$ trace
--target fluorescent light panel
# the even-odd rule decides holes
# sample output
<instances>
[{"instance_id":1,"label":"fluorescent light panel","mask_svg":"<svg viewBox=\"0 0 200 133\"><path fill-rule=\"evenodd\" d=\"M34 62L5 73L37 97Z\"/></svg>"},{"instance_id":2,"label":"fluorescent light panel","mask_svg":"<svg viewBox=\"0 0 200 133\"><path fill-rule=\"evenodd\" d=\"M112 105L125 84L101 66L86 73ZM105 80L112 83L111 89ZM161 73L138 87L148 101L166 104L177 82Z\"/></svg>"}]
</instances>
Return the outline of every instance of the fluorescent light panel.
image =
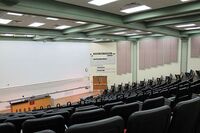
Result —
<instances>
[{"instance_id":1,"label":"fluorescent light panel","mask_svg":"<svg viewBox=\"0 0 200 133\"><path fill-rule=\"evenodd\" d=\"M196 26L196 24L184 24L182 25L176 25L175 27L179 28L186 27Z\"/></svg>"},{"instance_id":2,"label":"fluorescent light panel","mask_svg":"<svg viewBox=\"0 0 200 133\"><path fill-rule=\"evenodd\" d=\"M57 18L48 17L45 19L50 20L54 20L55 21L60 19Z\"/></svg>"},{"instance_id":3,"label":"fluorescent light panel","mask_svg":"<svg viewBox=\"0 0 200 133\"><path fill-rule=\"evenodd\" d=\"M94 5L99 6L100 6L108 4L119 0L93 0L87 3Z\"/></svg>"},{"instance_id":4,"label":"fluorescent light panel","mask_svg":"<svg viewBox=\"0 0 200 133\"><path fill-rule=\"evenodd\" d=\"M9 15L18 16L22 16L24 15L20 13L8 12L6 13Z\"/></svg>"},{"instance_id":5,"label":"fluorescent light panel","mask_svg":"<svg viewBox=\"0 0 200 133\"><path fill-rule=\"evenodd\" d=\"M1 36L5 36L10 37L15 35L13 34L5 33L7 34L0 34Z\"/></svg>"},{"instance_id":6,"label":"fluorescent light panel","mask_svg":"<svg viewBox=\"0 0 200 133\"><path fill-rule=\"evenodd\" d=\"M63 25L55 27L55 29L60 29L60 30L72 27L67 25L66 25Z\"/></svg>"},{"instance_id":7,"label":"fluorescent light panel","mask_svg":"<svg viewBox=\"0 0 200 133\"><path fill-rule=\"evenodd\" d=\"M112 34L118 35L125 34L127 32L117 32L115 33Z\"/></svg>"},{"instance_id":8,"label":"fluorescent light panel","mask_svg":"<svg viewBox=\"0 0 200 133\"><path fill-rule=\"evenodd\" d=\"M11 22L13 20L5 19L0 18L0 24L7 24Z\"/></svg>"},{"instance_id":9,"label":"fluorescent light panel","mask_svg":"<svg viewBox=\"0 0 200 133\"><path fill-rule=\"evenodd\" d=\"M75 23L82 24L86 24L86 22L78 21Z\"/></svg>"},{"instance_id":10,"label":"fluorescent light panel","mask_svg":"<svg viewBox=\"0 0 200 133\"><path fill-rule=\"evenodd\" d=\"M152 8L145 5L140 5L142 6L133 7L122 10L121 11L121 12L129 14L129 13L133 13L137 12L151 9Z\"/></svg>"},{"instance_id":11,"label":"fluorescent light panel","mask_svg":"<svg viewBox=\"0 0 200 133\"><path fill-rule=\"evenodd\" d=\"M125 35L129 36L134 36L139 34L136 33L132 33L128 34Z\"/></svg>"},{"instance_id":12,"label":"fluorescent light panel","mask_svg":"<svg viewBox=\"0 0 200 133\"><path fill-rule=\"evenodd\" d=\"M192 0L180 0L183 2L187 2Z\"/></svg>"},{"instance_id":13,"label":"fluorescent light panel","mask_svg":"<svg viewBox=\"0 0 200 133\"><path fill-rule=\"evenodd\" d=\"M200 29L200 27L192 27L188 28L185 28L185 30L191 30Z\"/></svg>"},{"instance_id":14,"label":"fluorescent light panel","mask_svg":"<svg viewBox=\"0 0 200 133\"><path fill-rule=\"evenodd\" d=\"M27 26L34 27L39 27L45 24L46 23L35 22Z\"/></svg>"}]
</instances>

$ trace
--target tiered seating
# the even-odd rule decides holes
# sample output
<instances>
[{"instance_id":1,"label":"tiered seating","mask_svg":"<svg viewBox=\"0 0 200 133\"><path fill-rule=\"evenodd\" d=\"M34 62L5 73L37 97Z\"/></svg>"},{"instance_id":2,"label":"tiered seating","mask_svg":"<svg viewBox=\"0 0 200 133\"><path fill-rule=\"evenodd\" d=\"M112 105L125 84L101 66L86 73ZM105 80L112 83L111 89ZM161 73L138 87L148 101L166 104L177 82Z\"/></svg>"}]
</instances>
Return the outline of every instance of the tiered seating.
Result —
<instances>
[{"instance_id":1,"label":"tiered seating","mask_svg":"<svg viewBox=\"0 0 200 133\"><path fill-rule=\"evenodd\" d=\"M12 113L0 115L0 126L0 133L20 133L21 129L25 133L32 133L36 132L47 133L63 133L65 132L70 133L99 132L103 131L107 133L121 133L127 130L127 133L141 133L139 132L146 133L167 133L169 128L169 133L175 133L179 132L184 133L199 133L200 129L200 100L199 95L194 95L193 93L199 94L200 90L200 72L196 70L196 76L193 70L189 72L191 73L187 73L178 75L177 74L175 80L172 75L163 78L161 77L155 80L141 81L139 84L135 83L122 85L121 83L117 88L113 85L111 90L106 90L103 94L96 97L89 97L81 100L80 102L71 104L69 101L67 105L61 106L60 104L55 107L51 107L24 113ZM171 116L171 122L169 120Z\"/></svg>"}]
</instances>

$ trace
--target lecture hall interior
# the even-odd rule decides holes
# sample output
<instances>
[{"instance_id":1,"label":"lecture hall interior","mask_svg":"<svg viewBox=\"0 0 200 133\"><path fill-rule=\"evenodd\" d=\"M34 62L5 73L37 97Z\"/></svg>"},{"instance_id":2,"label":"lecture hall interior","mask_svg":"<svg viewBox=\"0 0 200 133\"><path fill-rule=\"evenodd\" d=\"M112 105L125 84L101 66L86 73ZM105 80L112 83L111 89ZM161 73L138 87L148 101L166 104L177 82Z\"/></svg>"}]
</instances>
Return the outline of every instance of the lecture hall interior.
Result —
<instances>
[{"instance_id":1,"label":"lecture hall interior","mask_svg":"<svg viewBox=\"0 0 200 133\"><path fill-rule=\"evenodd\" d=\"M200 0L0 0L0 133L121 133L200 133Z\"/></svg>"}]
</instances>

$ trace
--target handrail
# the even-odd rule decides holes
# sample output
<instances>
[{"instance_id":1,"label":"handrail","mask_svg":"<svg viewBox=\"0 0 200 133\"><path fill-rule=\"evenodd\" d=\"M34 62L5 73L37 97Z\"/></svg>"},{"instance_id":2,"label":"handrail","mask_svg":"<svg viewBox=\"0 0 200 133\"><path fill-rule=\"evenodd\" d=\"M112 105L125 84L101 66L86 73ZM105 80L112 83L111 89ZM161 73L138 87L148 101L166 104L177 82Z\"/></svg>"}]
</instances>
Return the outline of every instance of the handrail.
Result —
<instances>
[{"instance_id":1,"label":"handrail","mask_svg":"<svg viewBox=\"0 0 200 133\"><path fill-rule=\"evenodd\" d=\"M52 92L39 95L34 96L26 97L15 99L10 100L6 101L0 101L0 103L6 103L7 102L11 104L11 103L16 102L28 101L36 99L42 97L46 97L53 94L61 93L71 91L80 89L84 88L87 89L91 87L89 86L83 86L81 87L74 88L58 91Z\"/></svg>"}]
</instances>

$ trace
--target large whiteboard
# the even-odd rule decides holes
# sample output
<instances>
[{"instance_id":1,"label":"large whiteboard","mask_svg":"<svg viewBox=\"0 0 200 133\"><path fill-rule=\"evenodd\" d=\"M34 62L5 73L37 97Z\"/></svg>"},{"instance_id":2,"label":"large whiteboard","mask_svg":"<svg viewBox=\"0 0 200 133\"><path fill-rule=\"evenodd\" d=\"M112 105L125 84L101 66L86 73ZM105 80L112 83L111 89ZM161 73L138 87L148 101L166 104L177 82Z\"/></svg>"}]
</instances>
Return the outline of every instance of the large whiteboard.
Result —
<instances>
[{"instance_id":1,"label":"large whiteboard","mask_svg":"<svg viewBox=\"0 0 200 133\"><path fill-rule=\"evenodd\" d=\"M0 41L0 88L6 88L41 83L55 81L70 79L79 78L89 76L89 73L84 70L88 69L90 64L89 45L88 43L62 42L45 42L23 41Z\"/></svg>"}]
</instances>

